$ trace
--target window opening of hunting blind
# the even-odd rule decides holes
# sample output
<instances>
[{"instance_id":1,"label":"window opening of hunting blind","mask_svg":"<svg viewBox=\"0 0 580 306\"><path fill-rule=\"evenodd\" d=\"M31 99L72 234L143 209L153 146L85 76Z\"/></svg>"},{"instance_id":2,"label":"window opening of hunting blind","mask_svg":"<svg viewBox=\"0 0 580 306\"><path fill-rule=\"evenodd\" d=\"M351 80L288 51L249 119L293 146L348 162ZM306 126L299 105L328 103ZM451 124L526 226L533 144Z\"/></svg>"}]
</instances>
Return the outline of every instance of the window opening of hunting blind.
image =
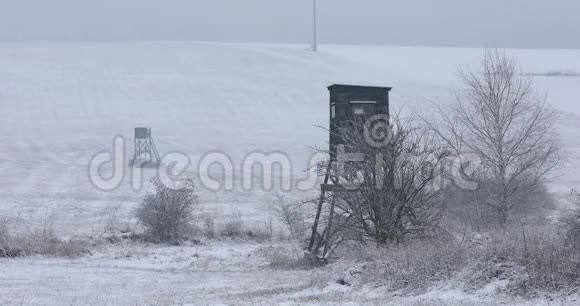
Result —
<instances>
[{"instance_id":1,"label":"window opening of hunting blind","mask_svg":"<svg viewBox=\"0 0 580 306\"><path fill-rule=\"evenodd\" d=\"M333 120L336 116L336 106L333 102L333 104L331 104L331 117Z\"/></svg>"},{"instance_id":2,"label":"window opening of hunting blind","mask_svg":"<svg viewBox=\"0 0 580 306\"><path fill-rule=\"evenodd\" d=\"M351 101L350 103L352 106L353 114L359 116L363 116L366 114L371 114L375 112L377 102L375 101Z\"/></svg>"}]
</instances>

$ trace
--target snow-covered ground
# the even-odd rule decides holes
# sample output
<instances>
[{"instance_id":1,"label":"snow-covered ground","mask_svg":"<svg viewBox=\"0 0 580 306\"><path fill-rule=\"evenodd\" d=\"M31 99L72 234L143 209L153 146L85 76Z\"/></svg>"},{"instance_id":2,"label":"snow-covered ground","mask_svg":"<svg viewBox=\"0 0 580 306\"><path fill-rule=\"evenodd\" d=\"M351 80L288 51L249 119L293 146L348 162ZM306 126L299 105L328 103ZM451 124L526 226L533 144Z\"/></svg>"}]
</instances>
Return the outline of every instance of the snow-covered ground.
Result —
<instances>
[{"instance_id":1,"label":"snow-covered ground","mask_svg":"<svg viewBox=\"0 0 580 306\"><path fill-rule=\"evenodd\" d=\"M310 271L283 271L270 269L262 254L270 248L281 247L274 245L260 245L249 243L234 243L230 242L178 247L158 247L132 244L111 246L86 257L74 260L38 258L4 260L0 261L1 272L0 281L0 304L31 305L112 305L165 305L190 303L194 304L214 302L229 303L262 299L288 292L300 291L310 286Z\"/></svg>"},{"instance_id":2,"label":"snow-covered ground","mask_svg":"<svg viewBox=\"0 0 580 306\"><path fill-rule=\"evenodd\" d=\"M452 283L416 296L400 295L385 288L369 285L359 288L331 283L327 285L316 283L316 270L288 270L274 269L269 266L265 256L271 249L280 248L291 249L291 244L262 244L234 242L229 241L174 247L160 247L137 244L120 244L93 251L92 256L75 259L55 259L40 257L20 259L0 259L0 304L5 305L195 305L216 303L221 305L258 304L299 304L316 305L326 303L356 305L362 304L391 305L462 305L487 306L503 304L516 305L574 305L574 301L549 303L545 300L527 301L520 299L498 299L494 285L502 286L494 283L475 293L467 293Z\"/></svg>"},{"instance_id":3,"label":"snow-covered ground","mask_svg":"<svg viewBox=\"0 0 580 306\"><path fill-rule=\"evenodd\" d=\"M434 105L448 102L452 88L457 86L456 67L476 67L483 53L482 49L420 48L353 46L323 46L318 53L309 52L303 46L243 44L144 42L140 43L0 43L0 216L14 217L33 222L52 220L59 234L70 236L101 233L113 209L118 209L121 220L128 220L131 212L149 186L140 192L132 190L128 178L114 191L99 191L88 180L88 163L96 153L112 150L113 137L120 134L131 141L134 126L151 126L160 153L176 151L188 154L194 164L207 152L221 151L231 156L238 171L244 155L256 151L282 151L291 158L296 176L302 175L315 146L326 146L327 132L318 126L328 126L328 86L335 83L392 86L391 107L394 111L429 113ZM202 300L236 301L238 295L298 292L309 283L308 272L275 272L257 266L235 271L190 270L191 251L184 250L184 261L161 265L146 262L157 256L149 254L134 267L131 259L116 259L110 254L75 260L37 259L1 260L0 265L0 304L24 302L31 298L25 288L38 292L32 303L184 303ZM557 125L563 141L565 162L550 187L564 210L575 206L568 196L570 189L580 187L580 101L580 77L555 77L533 76L539 91L548 93L548 100L561 114ZM272 194L264 191L212 192L201 189L201 204L204 210L214 212L225 218L229 214L241 214L244 219L259 223L268 219ZM510 50L520 59L525 73L540 74L553 71L580 71L580 50ZM290 196L301 197L312 194L294 191ZM156 290L161 282L163 293ZM130 141L126 151L133 151Z\"/></svg>"},{"instance_id":4,"label":"snow-covered ground","mask_svg":"<svg viewBox=\"0 0 580 306\"><path fill-rule=\"evenodd\" d=\"M113 245L93 251L93 255L77 259L55 259L40 257L21 259L0 259L0 304L7 305L191 305L214 303L225 304L261 304L282 303L313 304L330 303L341 304L418 305L472 305L477 306L498 305L493 287L470 295L451 284L417 296L400 296L381 287L366 286L359 288L332 283L326 286L316 283L316 270L286 270L274 269L269 266L265 256L271 249L282 248L289 249L293 246L282 243L272 244L243 243L230 241L174 247L162 247L130 243ZM545 301L526 302L520 299L502 300L513 305L552 305ZM560 302L553 305L567 305Z\"/></svg>"}]
</instances>

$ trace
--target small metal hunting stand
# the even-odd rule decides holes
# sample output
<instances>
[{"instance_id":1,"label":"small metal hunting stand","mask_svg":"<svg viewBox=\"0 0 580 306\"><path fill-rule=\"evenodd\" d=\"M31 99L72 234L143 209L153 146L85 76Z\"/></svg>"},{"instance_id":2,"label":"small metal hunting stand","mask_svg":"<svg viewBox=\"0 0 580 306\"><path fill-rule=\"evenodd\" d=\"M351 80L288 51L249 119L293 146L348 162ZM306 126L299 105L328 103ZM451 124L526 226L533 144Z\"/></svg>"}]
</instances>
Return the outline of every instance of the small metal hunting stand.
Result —
<instances>
[{"instance_id":1,"label":"small metal hunting stand","mask_svg":"<svg viewBox=\"0 0 580 306\"><path fill-rule=\"evenodd\" d=\"M337 238L340 228L334 229L335 209L338 195L346 193L357 193L357 189L348 189L341 184L337 169L338 146L344 144L344 140L339 136L345 128L351 128L354 119L361 118L367 118L378 115L384 115L387 119L389 115L389 97L390 87L378 87L343 85L333 85L328 88L330 93L330 159L324 168L324 182L321 186L321 192L318 199L317 208L307 252L306 254L311 261L321 264L326 263L333 252L332 245L332 240ZM324 229L319 233L325 203L328 209L328 217Z\"/></svg>"},{"instance_id":2,"label":"small metal hunting stand","mask_svg":"<svg viewBox=\"0 0 580 306\"><path fill-rule=\"evenodd\" d=\"M152 138L151 128L146 128L141 127L135 128L134 147L134 155L131 161L131 166L136 166L146 168L154 168L160 166L161 159L158 152L154 142Z\"/></svg>"}]
</instances>

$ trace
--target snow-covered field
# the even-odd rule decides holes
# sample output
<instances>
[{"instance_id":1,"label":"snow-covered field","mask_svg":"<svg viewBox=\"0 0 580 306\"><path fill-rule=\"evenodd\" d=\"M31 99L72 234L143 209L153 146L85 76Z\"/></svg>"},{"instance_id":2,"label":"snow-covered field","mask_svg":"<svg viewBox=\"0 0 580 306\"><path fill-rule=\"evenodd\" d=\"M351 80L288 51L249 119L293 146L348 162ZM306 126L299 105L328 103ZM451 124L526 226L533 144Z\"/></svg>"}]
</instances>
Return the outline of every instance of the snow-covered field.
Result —
<instances>
[{"instance_id":1,"label":"snow-covered field","mask_svg":"<svg viewBox=\"0 0 580 306\"><path fill-rule=\"evenodd\" d=\"M221 151L231 156L238 171L243 156L254 151L282 151L291 158L297 177L305 169L313 146L326 146L327 133L318 126L328 126L328 98L326 86L336 83L392 86L391 110L428 114L434 105L448 102L452 88L457 86L456 67L475 67L483 53L482 49L464 49L346 46L323 46L318 53L306 51L304 46L242 44L145 42L141 43L0 43L0 216L15 217L34 223L51 218L59 234L70 236L101 233L111 208L119 208L121 219L128 220L130 213L149 186L141 191L133 191L127 177L116 191L99 191L88 180L88 163L96 153L112 150L113 137L120 134L131 141L134 126L150 126L161 154L176 151L188 154L194 164L208 152ZM56 297L74 292L88 292L80 303L196 302L191 296L200 295L209 299L235 301L237 293L251 291L248 286L266 293L299 289L308 284L306 273L273 273L258 267L249 271L211 273L206 269L195 273L181 266L163 266L161 271L144 266L133 267L128 260L123 260L123 268L111 262L110 253L106 259L96 256L89 259L69 260L35 259L0 261L0 286L0 303L28 301L28 293L21 288L35 288L46 300L31 300L36 303L52 302L69 304L79 302L72 296ZM573 208L568 196L569 190L580 185L580 77L533 76L534 81L562 116L557 124L564 146L565 162L550 185L561 209ZM202 209L224 215L239 213L246 219L257 223L267 220L272 194L262 191L213 192L201 190ZM553 71L580 71L580 50L510 50L521 62L525 73L541 74ZM160 283L166 284L160 296L131 296L135 292L149 292ZM310 194L293 191L291 197L301 197ZM106 299L95 299L95 291L102 292ZM195 281L206 284L196 288ZM126 151L133 151L130 141Z\"/></svg>"},{"instance_id":2,"label":"snow-covered field","mask_svg":"<svg viewBox=\"0 0 580 306\"><path fill-rule=\"evenodd\" d=\"M263 244L226 242L216 242L205 245L190 245L175 247L159 247L134 244L113 246L93 251L93 255L77 259L56 259L40 257L21 259L0 259L0 304L5 305L197 305L215 304L226 305L249 304L302 304L313 305L329 303L355 305L361 304L378 305L463 305L484 306L501 305L495 295L493 284L475 293L466 293L450 284L417 296L398 296L381 287L365 286L361 289L332 283L323 287L316 283L316 270L288 270L272 269L264 259L264 254L274 248L291 248L284 244ZM521 299L502 300L501 304L518 305L574 305L573 301L568 303L540 301L526 301Z\"/></svg>"},{"instance_id":3,"label":"snow-covered field","mask_svg":"<svg viewBox=\"0 0 580 306\"><path fill-rule=\"evenodd\" d=\"M231 303L264 299L287 292L300 291L310 286L309 271L282 271L269 269L261 254L268 249L276 246L234 243L216 243L208 246L159 247L138 245L113 246L96 252L92 256L74 260L67 260L40 258L5 260L1 261L2 273L0 280L0 304L35 305L72 305L83 304L110 305L145 304L149 305L194 304L214 302Z\"/></svg>"},{"instance_id":4,"label":"snow-covered field","mask_svg":"<svg viewBox=\"0 0 580 306\"><path fill-rule=\"evenodd\" d=\"M0 158L1 214L36 220L53 217L61 233L67 234L100 230L103 209L119 206L122 212L128 213L144 192L133 192L127 177L118 189L108 192L98 191L88 180L88 162L97 152L112 151L113 136L123 134L129 141L127 151L131 153L133 127L151 126L161 155L175 150L191 156L193 172L197 161L207 152L222 151L232 157L238 169L245 154L255 151L283 151L292 159L295 175L302 175L314 146L325 147L327 138L326 132L317 126L328 126L328 98L326 86L335 83L371 84L393 86L391 109L427 113L434 104L448 102L451 88L456 85L456 67L476 66L483 50L469 49L326 46L318 53L307 52L303 46L197 43L0 43ZM569 159L551 189L563 195L580 184L580 178L574 170L580 166L580 77L541 77L533 77L540 89L547 92L549 100L562 114L559 126ZM271 199L268 193L258 192L203 193L202 204L209 210L228 212L237 211L246 217L261 220ZM542 73L552 71L580 71L580 50L513 50L524 66L524 73Z\"/></svg>"}]
</instances>

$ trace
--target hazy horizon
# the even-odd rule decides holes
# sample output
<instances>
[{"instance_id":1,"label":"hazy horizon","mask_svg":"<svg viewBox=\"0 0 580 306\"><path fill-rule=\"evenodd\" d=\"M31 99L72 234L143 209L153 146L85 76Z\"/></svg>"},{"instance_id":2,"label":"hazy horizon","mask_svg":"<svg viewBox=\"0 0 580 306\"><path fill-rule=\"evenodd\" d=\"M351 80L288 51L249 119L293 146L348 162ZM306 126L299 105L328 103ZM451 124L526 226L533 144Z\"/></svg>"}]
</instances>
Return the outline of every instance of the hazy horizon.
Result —
<instances>
[{"instance_id":1,"label":"hazy horizon","mask_svg":"<svg viewBox=\"0 0 580 306\"><path fill-rule=\"evenodd\" d=\"M43 2L32 0L0 0L0 40L11 41L203 41L310 44L312 35L312 0L247 0L243 1L225 0L202 1L198 0L174 0L169 2L158 0L101 0L55 0ZM425 0L392 1L370 0L353 1L345 0L318 0L319 34L320 43L337 44L422 46L481 47L580 49L580 20L577 16L580 9L580 3L573 0L490 0L486 1L470 0L442 0L437 2Z\"/></svg>"}]
</instances>

